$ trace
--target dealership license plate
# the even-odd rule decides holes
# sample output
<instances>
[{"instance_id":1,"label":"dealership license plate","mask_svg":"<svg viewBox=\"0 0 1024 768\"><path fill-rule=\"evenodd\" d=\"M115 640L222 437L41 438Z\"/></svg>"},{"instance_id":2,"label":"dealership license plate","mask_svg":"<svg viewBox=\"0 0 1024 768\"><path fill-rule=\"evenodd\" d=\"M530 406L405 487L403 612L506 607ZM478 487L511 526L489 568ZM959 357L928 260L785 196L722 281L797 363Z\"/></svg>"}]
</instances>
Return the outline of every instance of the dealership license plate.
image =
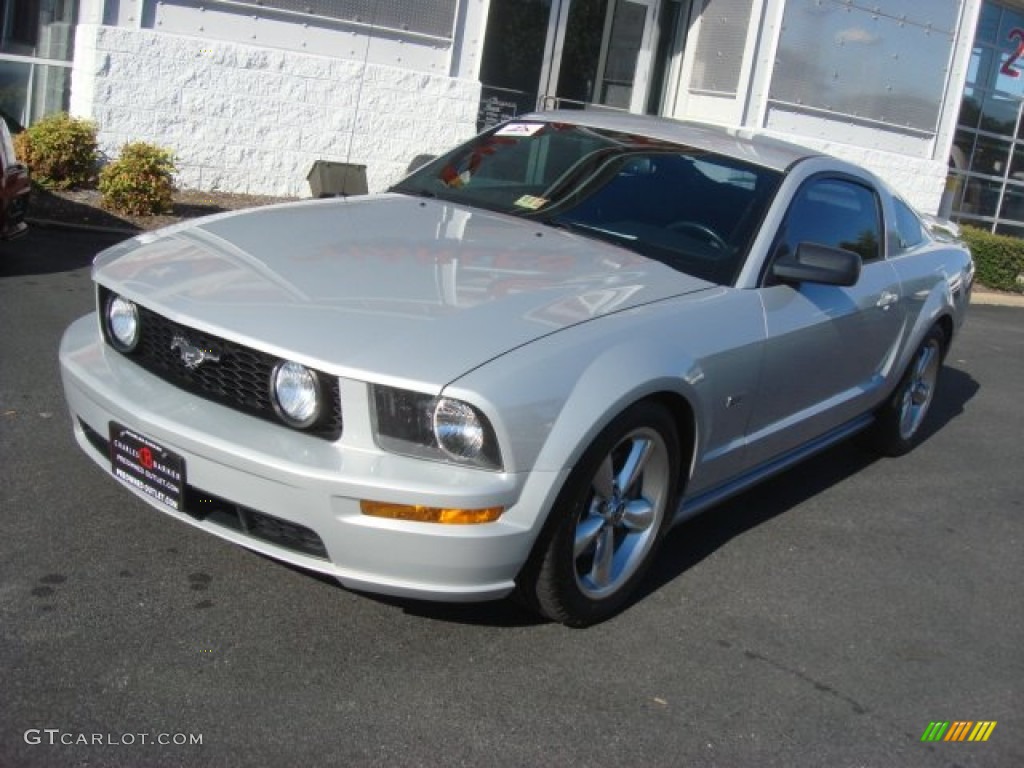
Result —
<instances>
[{"instance_id":1,"label":"dealership license plate","mask_svg":"<svg viewBox=\"0 0 1024 768\"><path fill-rule=\"evenodd\" d=\"M110 450L112 471L115 476L143 493L176 510L181 510L183 490L185 482L185 461L183 457L164 448L153 441L119 424L111 422L109 426L110 434Z\"/></svg>"}]
</instances>

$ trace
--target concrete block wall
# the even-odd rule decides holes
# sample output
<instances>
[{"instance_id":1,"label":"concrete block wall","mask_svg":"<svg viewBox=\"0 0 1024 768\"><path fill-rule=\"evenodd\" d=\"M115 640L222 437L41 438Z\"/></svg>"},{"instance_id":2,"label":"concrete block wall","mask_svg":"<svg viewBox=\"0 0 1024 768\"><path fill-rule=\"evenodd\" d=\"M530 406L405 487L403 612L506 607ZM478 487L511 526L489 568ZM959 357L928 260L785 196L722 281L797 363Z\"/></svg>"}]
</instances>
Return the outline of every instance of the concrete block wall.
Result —
<instances>
[{"instance_id":1,"label":"concrete block wall","mask_svg":"<svg viewBox=\"0 0 1024 768\"><path fill-rule=\"evenodd\" d=\"M826 144L822 149L830 154L835 155L868 169L884 180L909 203L922 212L934 215L938 214L948 174L948 164L944 162L912 157L865 148Z\"/></svg>"},{"instance_id":2,"label":"concrete block wall","mask_svg":"<svg viewBox=\"0 0 1024 768\"><path fill-rule=\"evenodd\" d=\"M142 29L78 25L72 76L71 113L98 121L100 149L113 159L125 142L143 140L174 150L177 157L179 187L256 194L309 196L307 173L317 159L366 164L370 191L379 190L401 177L410 160L418 154L439 152L474 134L480 83L382 65L174 35Z\"/></svg>"}]
</instances>

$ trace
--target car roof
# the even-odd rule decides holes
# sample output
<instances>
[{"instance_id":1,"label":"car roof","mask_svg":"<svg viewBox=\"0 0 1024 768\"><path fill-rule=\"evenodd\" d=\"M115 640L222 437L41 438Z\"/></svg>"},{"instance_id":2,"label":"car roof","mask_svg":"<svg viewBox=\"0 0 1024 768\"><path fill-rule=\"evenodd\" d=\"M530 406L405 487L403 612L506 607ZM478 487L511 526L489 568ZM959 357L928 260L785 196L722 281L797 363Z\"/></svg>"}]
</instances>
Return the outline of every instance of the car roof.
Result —
<instances>
[{"instance_id":1,"label":"car roof","mask_svg":"<svg viewBox=\"0 0 1024 768\"><path fill-rule=\"evenodd\" d=\"M684 145L747 161L779 171L784 171L801 159L825 156L811 149L772 138L747 129L739 129L707 124L681 121L668 118L603 110L555 110L528 114L517 117L514 121L539 121L555 123L567 123L643 136Z\"/></svg>"}]
</instances>

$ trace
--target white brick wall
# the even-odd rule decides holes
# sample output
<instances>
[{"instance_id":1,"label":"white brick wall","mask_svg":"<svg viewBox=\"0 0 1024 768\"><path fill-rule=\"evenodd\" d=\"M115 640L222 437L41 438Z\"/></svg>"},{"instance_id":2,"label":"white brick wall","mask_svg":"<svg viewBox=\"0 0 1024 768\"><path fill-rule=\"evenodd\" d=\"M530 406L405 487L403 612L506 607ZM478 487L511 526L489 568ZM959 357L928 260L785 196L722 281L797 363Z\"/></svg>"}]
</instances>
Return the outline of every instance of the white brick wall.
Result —
<instances>
[{"instance_id":1,"label":"white brick wall","mask_svg":"<svg viewBox=\"0 0 1024 768\"><path fill-rule=\"evenodd\" d=\"M98 121L100 149L114 158L124 142L146 140L176 152L180 187L271 195L309 195L306 174L317 159L366 164L370 191L380 190L401 176L412 157L422 153L436 153L474 134L480 84L475 82L374 64L363 63L143 30L80 24L77 28L71 99L71 113Z\"/></svg>"}]
</instances>

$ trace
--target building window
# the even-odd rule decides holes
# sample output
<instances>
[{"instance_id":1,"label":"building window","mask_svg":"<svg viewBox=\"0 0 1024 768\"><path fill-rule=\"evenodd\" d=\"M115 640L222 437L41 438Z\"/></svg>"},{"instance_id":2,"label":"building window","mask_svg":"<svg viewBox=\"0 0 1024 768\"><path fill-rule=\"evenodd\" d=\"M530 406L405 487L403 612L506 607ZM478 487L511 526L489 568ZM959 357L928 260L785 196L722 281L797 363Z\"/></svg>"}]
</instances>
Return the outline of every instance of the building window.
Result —
<instances>
[{"instance_id":1,"label":"building window","mask_svg":"<svg viewBox=\"0 0 1024 768\"><path fill-rule=\"evenodd\" d=\"M0 0L0 54L8 54L45 59L71 61L73 54L73 37L77 14L77 0Z\"/></svg>"},{"instance_id":2,"label":"building window","mask_svg":"<svg viewBox=\"0 0 1024 768\"><path fill-rule=\"evenodd\" d=\"M0 115L14 132L47 114L67 109L70 95L71 64L78 7L78 0L0 0Z\"/></svg>"},{"instance_id":3,"label":"building window","mask_svg":"<svg viewBox=\"0 0 1024 768\"><path fill-rule=\"evenodd\" d=\"M770 102L787 109L848 118L864 124L886 126L930 137L936 134L947 75L946 68L962 6L960 0L887 0L883 3L842 0L787 0L769 94Z\"/></svg>"},{"instance_id":4,"label":"building window","mask_svg":"<svg viewBox=\"0 0 1024 768\"><path fill-rule=\"evenodd\" d=\"M956 183L952 203L952 218L997 232L1017 234L1024 231L1024 125L1021 117L1024 110L1024 12L993 2L984 2L979 19L951 159L951 175Z\"/></svg>"}]
</instances>

